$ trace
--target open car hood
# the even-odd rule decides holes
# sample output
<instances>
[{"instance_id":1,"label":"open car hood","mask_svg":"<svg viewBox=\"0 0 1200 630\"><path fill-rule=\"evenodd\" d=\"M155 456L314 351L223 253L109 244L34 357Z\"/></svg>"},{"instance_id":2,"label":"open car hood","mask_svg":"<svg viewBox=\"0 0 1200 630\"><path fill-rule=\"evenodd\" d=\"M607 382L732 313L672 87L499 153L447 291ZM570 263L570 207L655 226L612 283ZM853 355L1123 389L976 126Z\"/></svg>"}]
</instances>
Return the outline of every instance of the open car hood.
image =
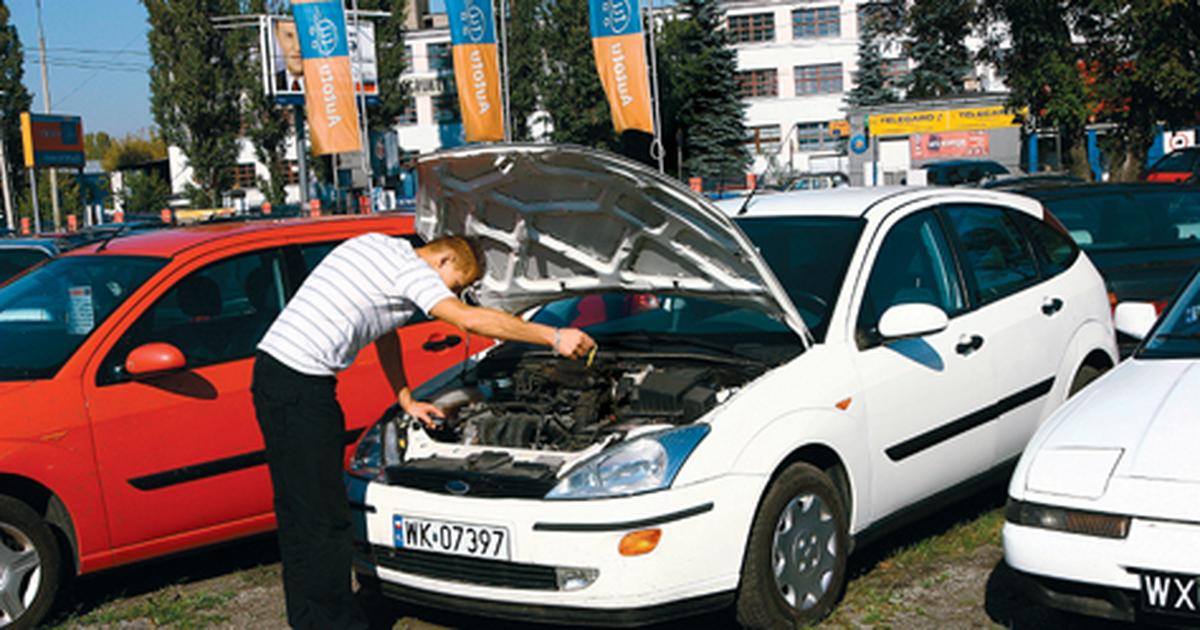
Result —
<instances>
[{"instance_id":1,"label":"open car hood","mask_svg":"<svg viewBox=\"0 0 1200 630\"><path fill-rule=\"evenodd\" d=\"M483 304L516 313L563 297L600 291L658 292L702 296L720 301L755 305L789 325L808 344L810 338L803 322L775 277L749 240L723 212L677 182L639 164L611 154L581 147L541 144L470 147L433 154L419 160L416 232L427 240L449 233L475 237L484 253L486 272L477 295Z\"/></svg>"}]
</instances>

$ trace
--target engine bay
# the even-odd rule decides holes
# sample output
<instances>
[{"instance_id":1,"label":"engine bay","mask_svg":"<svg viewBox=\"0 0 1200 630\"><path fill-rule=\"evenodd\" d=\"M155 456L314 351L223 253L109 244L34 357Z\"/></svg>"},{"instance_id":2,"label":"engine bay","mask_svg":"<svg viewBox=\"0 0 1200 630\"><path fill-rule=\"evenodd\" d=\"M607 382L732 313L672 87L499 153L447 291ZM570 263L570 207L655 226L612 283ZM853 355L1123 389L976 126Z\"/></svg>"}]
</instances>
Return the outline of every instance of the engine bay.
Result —
<instances>
[{"instance_id":1,"label":"engine bay","mask_svg":"<svg viewBox=\"0 0 1200 630\"><path fill-rule=\"evenodd\" d=\"M476 367L466 385L437 393L429 400L447 413L443 426L428 433L433 440L458 444L558 451L578 451L612 436L650 425L683 425L697 420L767 369L767 365L697 361L668 357L613 355L591 364L554 357L544 352L526 352L515 356L491 357Z\"/></svg>"}]
</instances>

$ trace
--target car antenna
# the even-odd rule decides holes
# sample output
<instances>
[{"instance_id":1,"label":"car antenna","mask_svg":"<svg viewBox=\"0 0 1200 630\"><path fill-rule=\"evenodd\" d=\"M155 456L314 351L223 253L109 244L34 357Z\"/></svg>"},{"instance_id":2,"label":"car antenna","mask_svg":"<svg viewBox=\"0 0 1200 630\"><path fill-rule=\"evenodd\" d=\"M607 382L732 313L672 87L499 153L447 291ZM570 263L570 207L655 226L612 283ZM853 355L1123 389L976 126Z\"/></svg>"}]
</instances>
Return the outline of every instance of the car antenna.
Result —
<instances>
[{"instance_id":1,"label":"car antenna","mask_svg":"<svg viewBox=\"0 0 1200 630\"><path fill-rule=\"evenodd\" d=\"M742 216L748 212L749 206L759 187L759 182L761 178L755 177L755 185L747 195L742 205L735 216Z\"/></svg>"},{"instance_id":2,"label":"car antenna","mask_svg":"<svg viewBox=\"0 0 1200 630\"><path fill-rule=\"evenodd\" d=\"M128 224L123 224L107 236L103 238L96 250L97 253L104 251L109 242L127 230L129 226Z\"/></svg>"}]
</instances>

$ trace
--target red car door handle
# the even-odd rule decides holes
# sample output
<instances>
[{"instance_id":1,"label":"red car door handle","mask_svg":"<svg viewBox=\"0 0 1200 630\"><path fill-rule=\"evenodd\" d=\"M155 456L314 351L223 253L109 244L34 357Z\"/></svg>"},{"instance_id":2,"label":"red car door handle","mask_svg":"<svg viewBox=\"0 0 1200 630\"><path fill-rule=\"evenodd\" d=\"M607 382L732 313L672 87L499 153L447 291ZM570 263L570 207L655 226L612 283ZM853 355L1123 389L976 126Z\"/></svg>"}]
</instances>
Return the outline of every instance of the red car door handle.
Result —
<instances>
[{"instance_id":1,"label":"red car door handle","mask_svg":"<svg viewBox=\"0 0 1200 630\"><path fill-rule=\"evenodd\" d=\"M454 347L458 345L462 342L462 337L455 335L449 335L444 337L440 335L431 335L422 346L425 351L434 352L440 352Z\"/></svg>"}]
</instances>

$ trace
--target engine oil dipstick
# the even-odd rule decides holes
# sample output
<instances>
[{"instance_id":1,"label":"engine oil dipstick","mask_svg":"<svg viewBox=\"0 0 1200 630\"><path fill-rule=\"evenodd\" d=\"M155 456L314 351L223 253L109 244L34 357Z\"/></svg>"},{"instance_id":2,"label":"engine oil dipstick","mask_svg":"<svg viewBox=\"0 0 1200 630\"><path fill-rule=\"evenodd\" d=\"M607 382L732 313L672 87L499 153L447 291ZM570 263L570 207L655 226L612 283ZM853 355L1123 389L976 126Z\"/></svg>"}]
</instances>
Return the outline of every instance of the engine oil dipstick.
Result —
<instances>
[{"instance_id":1,"label":"engine oil dipstick","mask_svg":"<svg viewBox=\"0 0 1200 630\"><path fill-rule=\"evenodd\" d=\"M593 346L589 353L586 362L586 367L589 368L591 367L593 363L598 350L598 344Z\"/></svg>"}]
</instances>

